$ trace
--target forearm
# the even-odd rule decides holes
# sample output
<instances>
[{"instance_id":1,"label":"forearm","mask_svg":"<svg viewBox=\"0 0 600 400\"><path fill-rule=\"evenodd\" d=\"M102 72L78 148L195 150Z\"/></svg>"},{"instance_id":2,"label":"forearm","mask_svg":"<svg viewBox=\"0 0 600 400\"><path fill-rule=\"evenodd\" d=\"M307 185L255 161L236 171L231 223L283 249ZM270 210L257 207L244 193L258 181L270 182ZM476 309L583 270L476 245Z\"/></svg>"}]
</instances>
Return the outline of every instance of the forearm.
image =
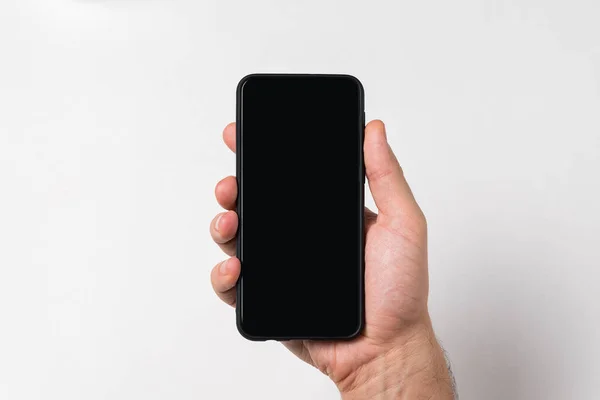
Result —
<instances>
[{"instance_id":1,"label":"forearm","mask_svg":"<svg viewBox=\"0 0 600 400\"><path fill-rule=\"evenodd\" d=\"M443 350L435 338L432 329L424 329L405 340L403 340L350 376L345 381L338 384L343 400L367 399L371 400L398 400L402 399L453 400L457 398L455 394L454 381L446 361Z\"/></svg>"}]
</instances>

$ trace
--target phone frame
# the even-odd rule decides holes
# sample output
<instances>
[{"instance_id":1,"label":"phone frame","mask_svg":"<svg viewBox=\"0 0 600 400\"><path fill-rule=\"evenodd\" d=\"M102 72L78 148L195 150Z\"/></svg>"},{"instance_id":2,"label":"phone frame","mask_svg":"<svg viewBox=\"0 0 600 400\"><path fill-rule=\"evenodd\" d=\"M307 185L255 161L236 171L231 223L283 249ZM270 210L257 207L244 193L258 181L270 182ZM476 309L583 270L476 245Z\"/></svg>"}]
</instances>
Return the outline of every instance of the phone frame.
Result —
<instances>
[{"instance_id":1,"label":"phone frame","mask_svg":"<svg viewBox=\"0 0 600 400\"><path fill-rule=\"evenodd\" d=\"M244 331L242 324L243 302L242 284L243 276L243 264L241 268L240 275L236 283L236 325L239 332L244 338L253 341L262 341L273 340L277 341L298 340L351 340L360 335L365 326L365 286L364 281L365 263L364 254L365 244L364 221L364 187L365 179L364 152L362 146L359 153L360 160L359 165L359 182L362 178L362 189L360 193L359 250L360 257L359 280L359 310L360 316L358 329L350 334L345 336L263 336L252 335ZM364 103L364 88L362 84L356 77L346 74L310 74L296 73L292 74L282 73L255 73L244 76L239 82L236 89L236 177L238 192L236 207L238 218L238 231L236 237L236 254L242 263L242 246L241 227L243 223L243 200L241 196L242 190L242 159L243 155L241 150L242 136L242 112L243 108L242 91L244 84L250 79L257 77L287 78L291 77L302 78L345 78L354 81L359 89L359 111L360 141L364 143L365 118Z\"/></svg>"}]
</instances>

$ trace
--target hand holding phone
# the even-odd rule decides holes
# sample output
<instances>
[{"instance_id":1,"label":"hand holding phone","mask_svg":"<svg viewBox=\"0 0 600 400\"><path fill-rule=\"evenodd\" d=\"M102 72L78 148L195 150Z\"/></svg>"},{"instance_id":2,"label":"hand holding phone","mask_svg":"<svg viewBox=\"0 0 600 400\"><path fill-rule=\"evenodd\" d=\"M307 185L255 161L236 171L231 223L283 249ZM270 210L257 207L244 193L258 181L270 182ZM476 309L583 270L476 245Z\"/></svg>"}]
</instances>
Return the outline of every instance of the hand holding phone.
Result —
<instances>
[{"instance_id":1,"label":"hand holding phone","mask_svg":"<svg viewBox=\"0 0 600 400\"><path fill-rule=\"evenodd\" d=\"M325 373L335 382L344 399L386 398L402 392L406 398L433 397L443 399L454 399L453 384L441 348L436 340L427 309L428 285L427 256L427 229L425 219L413 196L398 162L388 143L384 125L381 121L373 121L366 125L364 133L364 162L370 190L378 209L378 214L365 209L364 229L365 237L365 327L358 337L349 341L291 340L282 343L296 355ZM236 235L239 223L236 208L238 190L236 177L227 177L217 184L215 192L218 203L227 210L214 218L210 228L212 237L230 258L218 264L211 272L211 281L216 294L227 304L235 306L237 301L236 284L241 272L241 264L236 256ZM277 196L267 196L262 199L263 211L259 219L268 229L256 239L270 244L273 237L284 237L289 227L286 215L273 214L269 205L275 201L285 205L287 199ZM336 200L332 199L312 220L312 228L306 231L306 240L325 240L339 232L339 228L329 222L338 211ZM274 279L275 288L265 287L265 298L274 303L286 301L272 294L285 290L287 281ZM236 124L229 124L223 132L224 142L234 153L239 147L236 138ZM270 182L274 187L286 184L285 177L269 176ZM346 249L332 247L329 251L334 254L343 253ZM278 258L280 268L285 268L287 257ZM276 141L274 147L276 151L285 151L285 147ZM285 135L285 126L280 131Z\"/></svg>"}]
</instances>

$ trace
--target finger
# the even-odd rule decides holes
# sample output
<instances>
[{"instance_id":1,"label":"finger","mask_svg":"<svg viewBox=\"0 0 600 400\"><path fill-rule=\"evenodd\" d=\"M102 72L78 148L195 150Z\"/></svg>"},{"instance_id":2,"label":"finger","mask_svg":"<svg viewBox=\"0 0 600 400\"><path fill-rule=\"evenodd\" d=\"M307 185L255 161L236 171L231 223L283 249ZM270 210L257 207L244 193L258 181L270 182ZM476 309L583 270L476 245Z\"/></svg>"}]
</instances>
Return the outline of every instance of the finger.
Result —
<instances>
[{"instance_id":1,"label":"finger","mask_svg":"<svg viewBox=\"0 0 600 400\"><path fill-rule=\"evenodd\" d=\"M241 266L239 261L236 257L232 257L216 265L211 272L211 283L214 290L218 297L227 304L235 307L236 299L236 293L235 286L240 274Z\"/></svg>"},{"instance_id":2,"label":"finger","mask_svg":"<svg viewBox=\"0 0 600 400\"><path fill-rule=\"evenodd\" d=\"M221 207L227 210L233 210L236 208L237 192L237 182L235 176L228 176L217 183L215 190L215 194L217 201Z\"/></svg>"},{"instance_id":3,"label":"finger","mask_svg":"<svg viewBox=\"0 0 600 400\"><path fill-rule=\"evenodd\" d=\"M225 143L230 150L234 152L236 151L236 123L232 123L228 124L225 128L223 132L223 139Z\"/></svg>"},{"instance_id":4,"label":"finger","mask_svg":"<svg viewBox=\"0 0 600 400\"><path fill-rule=\"evenodd\" d=\"M375 120L368 123L365 129L364 154L366 173L372 195L380 214L388 216L405 215L419 210L415 200L398 161L388 143L383 121Z\"/></svg>"},{"instance_id":5,"label":"finger","mask_svg":"<svg viewBox=\"0 0 600 400\"><path fill-rule=\"evenodd\" d=\"M231 255L235 255L236 249L236 243L235 238L238 226L238 218L236 213L232 211L228 211L219 214L213 219L210 225L210 232L213 239L226 254Z\"/></svg>"}]
</instances>

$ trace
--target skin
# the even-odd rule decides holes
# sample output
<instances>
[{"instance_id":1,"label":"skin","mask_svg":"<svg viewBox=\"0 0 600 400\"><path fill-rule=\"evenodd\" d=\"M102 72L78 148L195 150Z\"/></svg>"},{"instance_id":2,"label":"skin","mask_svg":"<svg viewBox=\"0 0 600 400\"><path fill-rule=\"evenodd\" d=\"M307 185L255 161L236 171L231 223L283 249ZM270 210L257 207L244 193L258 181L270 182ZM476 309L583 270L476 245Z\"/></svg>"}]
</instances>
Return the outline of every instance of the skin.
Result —
<instances>
[{"instance_id":1,"label":"skin","mask_svg":"<svg viewBox=\"0 0 600 400\"><path fill-rule=\"evenodd\" d=\"M365 291L366 321L364 332L355 340L343 342L301 341L282 342L296 356L325 373L337 386L344 399L454 399L452 380L447 367L442 350L435 337L427 308L428 290L427 231L426 218L415 200L398 161L388 143L384 123L375 119L365 127L364 153L366 172L370 190L378 210L378 214L365 209ZM211 281L216 294L226 303L234 307L236 302L235 285L240 273L240 262L235 256L235 237L239 221L235 209L237 187L235 177L230 176L217 183L215 190L216 200L226 211L217 215L210 224L210 231L213 239L230 258L215 266L211 273ZM226 145L235 152L235 124L231 123L224 129L223 138Z\"/></svg>"}]
</instances>

